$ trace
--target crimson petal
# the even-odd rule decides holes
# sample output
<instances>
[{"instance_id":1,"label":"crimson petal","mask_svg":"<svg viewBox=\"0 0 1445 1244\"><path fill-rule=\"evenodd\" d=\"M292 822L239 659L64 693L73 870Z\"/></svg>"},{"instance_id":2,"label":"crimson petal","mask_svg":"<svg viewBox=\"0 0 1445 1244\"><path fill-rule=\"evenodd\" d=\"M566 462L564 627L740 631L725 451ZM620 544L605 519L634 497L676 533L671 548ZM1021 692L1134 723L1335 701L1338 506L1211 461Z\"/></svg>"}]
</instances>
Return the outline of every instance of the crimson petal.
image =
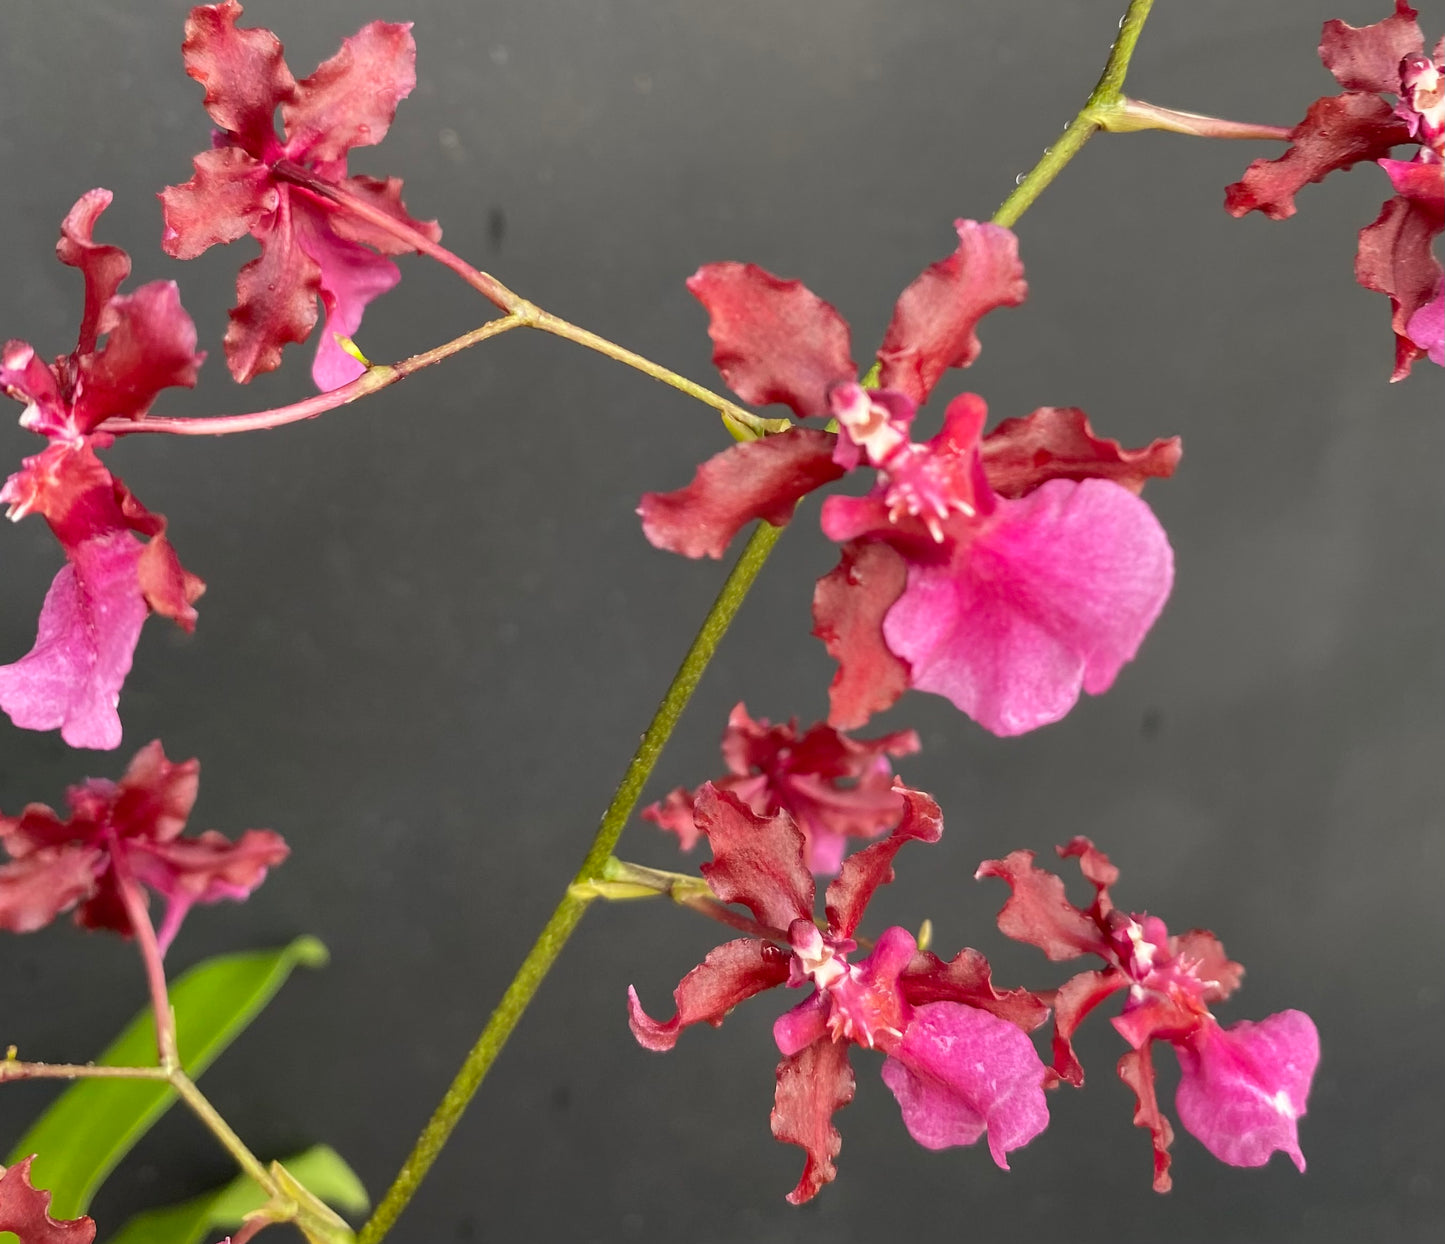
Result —
<instances>
[{"instance_id":1,"label":"crimson petal","mask_svg":"<svg viewBox=\"0 0 1445 1244\"><path fill-rule=\"evenodd\" d=\"M671 1020L660 1022L649 1017L642 1009L635 989L628 987L629 1026L640 1044L653 1051L672 1050L682 1029L702 1021L719 1027L727 1014L739 1003L760 992L786 982L789 974L789 956L772 945L745 937L719 945L706 956L703 963L687 974L674 991L675 1015Z\"/></svg>"},{"instance_id":2,"label":"crimson petal","mask_svg":"<svg viewBox=\"0 0 1445 1244\"><path fill-rule=\"evenodd\" d=\"M94 226L101 213L109 206L113 197L109 190L97 188L81 196L64 219L56 251L61 262L81 270L85 281L85 301L77 349L77 354L86 354L94 349L98 335L105 330L99 326L101 314L131 270L131 261L124 250L112 245L95 243L92 238Z\"/></svg>"},{"instance_id":3,"label":"crimson petal","mask_svg":"<svg viewBox=\"0 0 1445 1244\"><path fill-rule=\"evenodd\" d=\"M202 152L193 158L193 175L189 182L165 188L160 194L164 224L162 247L168 255L180 259L193 259L213 245L233 242L258 226L263 218L277 207L279 192L272 181L270 169L240 147L223 147Z\"/></svg>"},{"instance_id":4,"label":"crimson petal","mask_svg":"<svg viewBox=\"0 0 1445 1244\"><path fill-rule=\"evenodd\" d=\"M298 245L290 195L280 195L276 210L253 230L262 246L261 256L242 267L237 279L238 304L230 313L230 323L223 343L232 378L242 384L279 366L285 344L304 341L315 326L321 274L319 265Z\"/></svg>"},{"instance_id":5,"label":"crimson petal","mask_svg":"<svg viewBox=\"0 0 1445 1244\"><path fill-rule=\"evenodd\" d=\"M1391 379L1397 381L1408 375L1415 361L1428 355L1429 347L1418 344L1410 332L1412 318L1431 301L1442 279L1442 268L1433 253L1433 241L1445 225L1445 165L1384 160L1380 161L1400 193L1385 203L1378 218L1360 232L1355 265L1356 280L1364 287L1389 296L1392 308L1392 326L1396 340L1396 365Z\"/></svg>"},{"instance_id":6,"label":"crimson petal","mask_svg":"<svg viewBox=\"0 0 1445 1244\"><path fill-rule=\"evenodd\" d=\"M875 541L852 541L844 545L839 565L816 583L813 602L814 634L823 641L829 654L840 664L830 686L829 724L842 730L862 726L870 716L891 706L910 685L910 668L884 642L882 626L885 616L905 590L909 564L891 546Z\"/></svg>"},{"instance_id":7,"label":"crimson petal","mask_svg":"<svg viewBox=\"0 0 1445 1244\"><path fill-rule=\"evenodd\" d=\"M943 827L941 810L931 796L896 783L894 788L904 798L904 810L900 822L888 837L856 853L845 860L838 875L827 887L825 902L830 931L835 937L850 938L860 922L867 905L878 888L894 879L892 860L903 844L911 840L935 842L940 839Z\"/></svg>"},{"instance_id":8,"label":"crimson petal","mask_svg":"<svg viewBox=\"0 0 1445 1244\"><path fill-rule=\"evenodd\" d=\"M985 956L975 949L965 948L947 963L929 951L919 951L899 979L900 987L907 1002L915 1006L944 1001L955 1002L986 1011L1013 1024L1026 1032L1036 1029L1049 1017L1049 1007L1039 996L1023 987L1001 992L993 985L990 966Z\"/></svg>"},{"instance_id":9,"label":"crimson petal","mask_svg":"<svg viewBox=\"0 0 1445 1244\"><path fill-rule=\"evenodd\" d=\"M1423 50L1424 38L1416 19L1419 14L1404 0L1396 0L1396 12L1380 22L1357 28L1337 19L1325 21L1318 51L1322 61L1343 88L1354 91L1399 93L1400 87L1400 61L1405 55Z\"/></svg>"},{"instance_id":10,"label":"crimson petal","mask_svg":"<svg viewBox=\"0 0 1445 1244\"><path fill-rule=\"evenodd\" d=\"M996 877L1005 881L1013 891L997 917L998 927L1007 937L1039 947L1052 961L1068 960L1084 954L1108 955L1108 946L1098 927L1088 915L1068 901L1062 879L1055 874L1033 866L1034 852L1018 849L1002 859L984 861L977 871L976 878Z\"/></svg>"},{"instance_id":11,"label":"crimson petal","mask_svg":"<svg viewBox=\"0 0 1445 1244\"><path fill-rule=\"evenodd\" d=\"M1395 116L1390 105L1375 94L1354 92L1317 99L1291 134L1291 144L1285 155L1273 160L1259 159L1251 163L1241 180L1226 188L1225 209L1238 218L1256 209L1273 219L1284 219L1296 213L1295 194L1307 183L1320 181L1329 173L1350 167L1359 162L1387 157L1392 147L1411 139L1407 126Z\"/></svg>"},{"instance_id":12,"label":"crimson petal","mask_svg":"<svg viewBox=\"0 0 1445 1244\"><path fill-rule=\"evenodd\" d=\"M921 406L946 369L971 365L981 348L975 330L983 315L999 307L1019 305L1028 293L1014 233L1004 227L967 220L955 221L960 243L954 253L928 267L899 297L879 353L881 388L902 391Z\"/></svg>"},{"instance_id":13,"label":"crimson petal","mask_svg":"<svg viewBox=\"0 0 1445 1244\"><path fill-rule=\"evenodd\" d=\"M653 546L694 558L705 556L720 558L735 534L747 523L757 518L777 526L787 525L800 498L845 474L831 459L836 436L813 429L794 428L780 434L732 446L700 465L691 484L674 492L645 494L638 509L646 536Z\"/></svg>"},{"instance_id":14,"label":"crimson petal","mask_svg":"<svg viewBox=\"0 0 1445 1244\"><path fill-rule=\"evenodd\" d=\"M281 108L288 158L323 163L341 159L352 147L378 144L388 131L398 105L415 88L416 45L410 33L411 25L374 21L343 41L340 50L299 83Z\"/></svg>"},{"instance_id":15,"label":"crimson petal","mask_svg":"<svg viewBox=\"0 0 1445 1244\"><path fill-rule=\"evenodd\" d=\"M721 901L746 905L760 922L784 933L795 919L812 920L816 885L804 859L804 837L786 811L770 817L757 816L734 792L720 789L710 782L699 788L693 811L698 825L707 836L715 859L699 869Z\"/></svg>"},{"instance_id":16,"label":"crimson petal","mask_svg":"<svg viewBox=\"0 0 1445 1244\"><path fill-rule=\"evenodd\" d=\"M186 23L182 52L187 74L205 87L204 107L218 126L234 135L245 150L258 157L264 155L266 146L275 143L274 118L276 106L290 99L297 85L284 59L282 45L272 32L263 28L238 29L234 23L244 10L236 0L226 0L222 3L193 7Z\"/></svg>"},{"instance_id":17,"label":"crimson petal","mask_svg":"<svg viewBox=\"0 0 1445 1244\"><path fill-rule=\"evenodd\" d=\"M1149 477L1167 478L1173 474L1182 455L1180 437L1161 438L1140 449L1126 449L1116 440L1096 436L1083 410L1065 407L1041 407L1026 417L1007 419L980 441L980 450L985 474L995 493L1008 498L1019 498L1051 479L1108 478L1138 495Z\"/></svg>"},{"instance_id":18,"label":"crimson petal","mask_svg":"<svg viewBox=\"0 0 1445 1244\"><path fill-rule=\"evenodd\" d=\"M1135 1126L1149 1129L1153 1146L1154 1175L1153 1187L1156 1192L1168 1192L1173 1185L1169 1170L1171 1162L1169 1151L1174 1135L1172 1126L1159 1107L1156 1088L1156 1078L1150 1047L1146 1046L1139 1050L1131 1050L1122 1056L1117 1065L1118 1077L1134 1092L1137 1102L1134 1117Z\"/></svg>"},{"instance_id":19,"label":"crimson petal","mask_svg":"<svg viewBox=\"0 0 1445 1244\"><path fill-rule=\"evenodd\" d=\"M828 391L834 384L855 378L858 370L851 356L850 328L835 308L796 280L784 280L753 264L723 262L704 265L686 282L688 290L709 310L709 334L715 345L713 360L729 387L749 404L785 403L800 417L828 414Z\"/></svg>"},{"instance_id":20,"label":"crimson petal","mask_svg":"<svg viewBox=\"0 0 1445 1244\"><path fill-rule=\"evenodd\" d=\"M801 1147L807 1155L803 1173L787 1200L793 1204L804 1204L837 1175L833 1160L841 1149L841 1136L831 1122L833 1113L852 1102L856 1083L848 1058L848 1044L824 1038L778 1064L775 1103L770 1117L773 1134L779 1141Z\"/></svg>"}]
</instances>

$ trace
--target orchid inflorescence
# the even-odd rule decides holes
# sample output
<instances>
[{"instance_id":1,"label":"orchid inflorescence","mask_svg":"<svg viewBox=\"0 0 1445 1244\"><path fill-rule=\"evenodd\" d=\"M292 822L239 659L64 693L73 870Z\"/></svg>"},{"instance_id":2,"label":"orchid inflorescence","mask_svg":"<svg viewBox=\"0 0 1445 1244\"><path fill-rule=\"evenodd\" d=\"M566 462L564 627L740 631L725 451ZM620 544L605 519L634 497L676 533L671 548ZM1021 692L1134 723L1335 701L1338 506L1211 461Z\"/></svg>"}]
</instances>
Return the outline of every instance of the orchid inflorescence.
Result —
<instances>
[{"instance_id":1,"label":"orchid inflorescence","mask_svg":"<svg viewBox=\"0 0 1445 1244\"><path fill-rule=\"evenodd\" d=\"M95 237L111 192L89 189L62 220L57 255L84 280L77 346L48 364L27 341L9 340L0 354L0 386L24 407L19 423L48 442L0 488L12 519L42 515L66 558L42 606L34 648L0 669L0 705L18 728L57 731L71 747L113 749L123 741L119 699L145 619L154 611L192 630L203 581L180 563L164 518L139 501L100 457L118 437L140 432L205 435L280 426L352 400L502 331L542 327L667 381L717 409L737 442L700 464L690 484L640 499L642 533L658 549L717 559L750 523L759 525L704 633L713 646L770 545L806 495L856 474L866 490L823 501L821 530L840 550L813 590L812 630L836 662L827 720L803 730L733 709L723 740L725 774L671 793L642 812L689 851L705 839L712 856L695 878L627 865L611 853L657 751L706 663L687 663L562 907L560 939L543 939L517 979L540 980L588 900L664 893L735 930L676 986L672 1018L656 1020L629 989L628 1023L642 1047L671 1051L686 1027L719 1024L740 1002L775 987L809 992L778 1019L774 1135L806 1155L791 1201L806 1202L833 1178L841 1141L832 1116L854 1096L853 1047L875 1053L910 1137L929 1150L985 1143L998 1166L1048 1127L1050 1089L1085 1082L1073 1038L1087 1015L1117 993L1118 1072L1153 1143L1155 1189L1169 1190L1173 1128L1156 1092L1154 1045L1171 1045L1180 1064L1177 1121L1224 1163L1259 1167L1280 1151L1305 1170L1298 1128L1320 1052L1314 1023L1299 1010L1223 1026L1213 1012L1240 987L1243 970L1206 929L1171 935L1159 916L1114 906L1118 869L1085 837L1058 846L1095 891L1085 907L1026 849L980 864L976 876L1008 884L997 928L1055 961L1099 961L1053 987L996 987L987 957L971 947L941 959L922 936L896 925L863 934L867 906L896 863L941 840L943 811L893 772L921 743L908 728L866 740L847 735L915 689L943 697L992 735L1013 736L1059 721L1084 693L1103 695L1140 648L1171 593L1175 555L1142 490L1180 465L1178 436L1127 449L1076 408L1045 406L988 427L985 400L967 392L947 402L937 434L919 438L913 424L946 373L974 363L986 315L1023 304L1028 290L1012 224L1059 167L1050 156L992 222L954 221L955 246L903 290L874 361L860 372L846 320L807 286L744 262L705 263L686 283L707 314L717 369L742 406L542 311L442 247L440 228L408 214L398 181L348 174L348 152L381 141L417 77L410 25L371 21L307 78L295 79L272 32L240 26L241 4L231 0L192 9L181 50L216 129L187 181L161 191L164 251L183 260L251 234L261 251L241 267L222 350L240 384L280 366L287 346L316 338L312 375L322 397L238 419L156 418L151 409L168 387L193 385L205 357L173 281L121 291L133 265L124 249ZM119 781L90 778L69 789L67 819L40 803L0 818L0 927L27 933L72 910L77 924L134 938L145 962L156 1022L159 1068L129 1071L167 1079L208 1119L178 1054L162 959L193 904L245 899L289 851L272 830L184 837L200 765L168 761L158 740L140 749ZM1278 160L1254 162L1226 195L1229 212L1290 216L1300 187L1365 159L1379 163L1396 193L1359 239L1358 281L1391 298L1396 381L1422 360L1445 365L1441 269L1430 248L1445 223L1445 50L1427 54L1414 9L1398 0L1393 15L1369 27L1327 23L1320 55L1345 92L1315 102ZM390 368L371 365L354 343L367 305L400 281L395 255L437 258L504 312L468 336ZM1237 137L1287 136L1129 101L1119 89L1148 4L1135 1L1100 87L1080 115L1083 132L1148 126ZM25 1160L0 1175L0 1226L28 1244L90 1241L90 1219L54 1220ZM212 1128L271 1199L237 1239L289 1217L316 1240L345 1233L222 1127ZM380 1240L436 1153L406 1167L362 1239ZM469 1059L469 1089L437 1110L443 1136L501 1045ZM19 1062L12 1050L0 1078L101 1072ZM531 994L493 1016L504 1040ZM1053 1019L1049 1061L1030 1035ZM764 418L745 408L774 403L794 417ZM158 929L149 918L149 891L166 903ZM830 877L818 912L816 876Z\"/></svg>"}]
</instances>

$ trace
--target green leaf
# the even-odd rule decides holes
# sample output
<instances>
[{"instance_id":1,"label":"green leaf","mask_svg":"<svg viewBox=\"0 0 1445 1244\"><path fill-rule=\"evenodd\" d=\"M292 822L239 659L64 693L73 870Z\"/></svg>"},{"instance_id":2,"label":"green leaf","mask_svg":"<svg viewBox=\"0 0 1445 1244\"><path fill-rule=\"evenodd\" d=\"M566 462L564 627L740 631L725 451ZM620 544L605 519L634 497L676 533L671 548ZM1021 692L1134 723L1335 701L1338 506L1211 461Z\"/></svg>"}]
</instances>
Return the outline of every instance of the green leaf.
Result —
<instances>
[{"instance_id":1,"label":"green leaf","mask_svg":"<svg viewBox=\"0 0 1445 1244\"><path fill-rule=\"evenodd\" d=\"M226 1186L173 1206L148 1210L130 1219L119 1231L107 1238L107 1244L202 1244L218 1232L240 1227L245 1215L264 1206L265 1193L244 1174ZM340 1156L328 1146L319 1145L283 1163L287 1170L321 1200L338 1209L356 1216L369 1210L369 1199L360 1180Z\"/></svg>"},{"instance_id":2,"label":"green leaf","mask_svg":"<svg viewBox=\"0 0 1445 1244\"><path fill-rule=\"evenodd\" d=\"M168 1084L156 1081L115 1079L81 1079L70 1086L25 1134L6 1160L8 1165L35 1153L32 1178L35 1185L52 1191L51 1215L59 1220L84 1215L94 1194L113 1168L172 1104L177 1094ZM279 949L220 956L200 963L170 985L181 1061L193 1078L199 1075L262 1010L296 966L320 967L326 963L329 953L318 939L304 936ZM154 1067L157 1063L152 1012L148 1006L95 1061L102 1065Z\"/></svg>"}]
</instances>

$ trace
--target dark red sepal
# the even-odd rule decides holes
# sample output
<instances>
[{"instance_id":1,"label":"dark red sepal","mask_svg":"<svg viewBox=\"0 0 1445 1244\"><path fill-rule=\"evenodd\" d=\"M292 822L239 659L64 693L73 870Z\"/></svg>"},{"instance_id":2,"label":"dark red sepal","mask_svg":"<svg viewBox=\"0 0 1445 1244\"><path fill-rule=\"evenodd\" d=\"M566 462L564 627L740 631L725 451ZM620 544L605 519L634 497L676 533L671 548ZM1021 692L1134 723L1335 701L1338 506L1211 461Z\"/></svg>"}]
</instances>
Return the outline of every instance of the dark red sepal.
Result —
<instances>
[{"instance_id":1,"label":"dark red sepal","mask_svg":"<svg viewBox=\"0 0 1445 1244\"><path fill-rule=\"evenodd\" d=\"M1365 160L1375 160L1388 156L1392 147L1410 140L1409 128L1395 116L1391 106L1374 93L1352 92L1317 99L1291 134L1291 144L1285 155L1274 160L1256 159L1246 171L1242 179L1226 188L1225 208L1237 218L1257 209L1272 219L1284 219L1295 214L1294 196L1304 185Z\"/></svg>"},{"instance_id":2,"label":"dark red sepal","mask_svg":"<svg viewBox=\"0 0 1445 1244\"><path fill-rule=\"evenodd\" d=\"M999 877L1010 885L1012 893L997 917L998 928L1008 937L1039 947L1051 960L1068 960L1084 954L1095 954L1109 958L1109 948L1093 918L1068 901L1062 878L1033 866L1034 852L1020 849L1000 860L989 860L980 865L975 877Z\"/></svg>"},{"instance_id":3,"label":"dark red sepal","mask_svg":"<svg viewBox=\"0 0 1445 1244\"><path fill-rule=\"evenodd\" d=\"M834 384L855 378L858 370L852 359L849 326L835 308L798 281L778 278L755 264L721 262L704 265L686 282L689 290L709 312L709 334L714 343L713 360L729 387L750 405L787 404L800 418L828 414L827 394Z\"/></svg>"},{"instance_id":4,"label":"dark red sepal","mask_svg":"<svg viewBox=\"0 0 1445 1244\"><path fill-rule=\"evenodd\" d=\"M1169 1170L1171 1162L1169 1151L1173 1138L1173 1127L1163 1114L1157 1099L1155 1071L1152 1060L1150 1047L1146 1045L1143 1049L1129 1051L1120 1058L1117 1067L1118 1076L1135 1094L1137 1101L1134 1117L1135 1126L1149 1129L1152 1138L1154 1159L1153 1189L1157 1192L1169 1192L1172 1186L1172 1180Z\"/></svg>"},{"instance_id":5,"label":"dark red sepal","mask_svg":"<svg viewBox=\"0 0 1445 1244\"><path fill-rule=\"evenodd\" d=\"M662 1052L673 1048L682 1029L702 1021L719 1027L726 1015L739 1003L760 992L786 982L789 974L789 955L772 944L745 937L719 945L706 956L704 962L687 974L674 991L675 1016L664 1023L650 1018L642 1009L634 988L628 987L629 1024L635 1037L646 1049Z\"/></svg>"},{"instance_id":6,"label":"dark red sepal","mask_svg":"<svg viewBox=\"0 0 1445 1244\"><path fill-rule=\"evenodd\" d=\"M1443 271L1433 252L1434 239L1445 229L1445 166L1434 163L1381 160L1398 193L1384 204L1377 219L1360 231L1355 264L1356 279L1363 287L1389 296L1392 308L1392 323L1396 344L1396 363L1391 379L1396 382L1408 375L1415 361L1427 356L1430 348L1417 342L1409 331L1412 318L1438 294Z\"/></svg>"},{"instance_id":7,"label":"dark red sepal","mask_svg":"<svg viewBox=\"0 0 1445 1244\"><path fill-rule=\"evenodd\" d=\"M840 664L830 686L829 724L841 730L863 726L873 714L891 706L910 687L910 666L890 650L883 639L883 618L906 589L908 562L887 543L857 540L843 545L839 565L816 583L813 602L814 635L823 641L830 656Z\"/></svg>"},{"instance_id":8,"label":"dark red sepal","mask_svg":"<svg viewBox=\"0 0 1445 1244\"><path fill-rule=\"evenodd\" d=\"M737 795L707 782L699 789L694 810L698 826L707 835L714 859L699 869L721 902L745 904L760 922L784 934L795 919L812 919L815 894L814 880L805 863L803 836L786 811L770 817L759 817Z\"/></svg>"},{"instance_id":9,"label":"dark red sepal","mask_svg":"<svg viewBox=\"0 0 1445 1244\"><path fill-rule=\"evenodd\" d=\"M1015 234L1002 226L957 219L958 246L952 254L926 268L900 295L878 354L880 388L901 391L922 405L946 369L969 367L981 348L975 330L983 316L998 307L1019 305L1028 294Z\"/></svg>"},{"instance_id":10,"label":"dark red sepal","mask_svg":"<svg viewBox=\"0 0 1445 1244\"><path fill-rule=\"evenodd\" d=\"M843 863L839 875L826 887L825 902L830 936L851 938L876 890L895 879L891 861L906 841L937 842L941 837L943 822L940 807L927 793L906 787L896 780L894 788L904 799L904 812L899 823L886 839L876 842L848 857Z\"/></svg>"},{"instance_id":11,"label":"dark red sepal","mask_svg":"<svg viewBox=\"0 0 1445 1244\"><path fill-rule=\"evenodd\" d=\"M1000 992L992 982L990 965L982 952L967 947L946 963L930 951L919 951L898 980L906 1002L914 1006L943 1001L955 1002L986 1011L1028 1033L1043 1024L1049 1015L1049 1005L1042 997L1022 987Z\"/></svg>"},{"instance_id":12,"label":"dark red sepal","mask_svg":"<svg viewBox=\"0 0 1445 1244\"><path fill-rule=\"evenodd\" d=\"M1041 407L1025 417L1006 420L980 441L980 452L987 480L995 492L1006 498L1020 498L1051 479L1082 480L1088 478L1105 478L1139 494L1148 478L1167 478L1173 475L1182 453L1180 437L1161 438L1140 449L1125 449L1117 440L1096 436L1083 410L1067 407Z\"/></svg>"},{"instance_id":13,"label":"dark red sepal","mask_svg":"<svg viewBox=\"0 0 1445 1244\"><path fill-rule=\"evenodd\" d=\"M841 1149L841 1136L831 1122L833 1114L853 1101L855 1080L848 1058L848 1044L824 1037L779 1063L774 1107L770 1116L773 1135L781 1142L799 1146L807 1153L804 1170L796 1187L786 1198L791 1204L804 1204L837 1175L834 1160Z\"/></svg>"},{"instance_id":14,"label":"dark red sepal","mask_svg":"<svg viewBox=\"0 0 1445 1244\"><path fill-rule=\"evenodd\" d=\"M1421 51L1425 39L1417 21L1418 13L1404 0L1396 0L1396 12L1379 22L1357 28L1335 18L1324 23L1319 51L1322 62L1346 91L1399 93L1400 88L1400 61L1406 55Z\"/></svg>"},{"instance_id":15,"label":"dark red sepal","mask_svg":"<svg viewBox=\"0 0 1445 1244\"><path fill-rule=\"evenodd\" d=\"M832 459L836 436L815 429L794 428L782 433L729 447L700 465L690 485L670 493L645 493L638 510L646 537L654 546L695 558L706 556L720 559L735 534L746 524L758 518L778 527L788 524L800 498L845 473Z\"/></svg>"}]
</instances>

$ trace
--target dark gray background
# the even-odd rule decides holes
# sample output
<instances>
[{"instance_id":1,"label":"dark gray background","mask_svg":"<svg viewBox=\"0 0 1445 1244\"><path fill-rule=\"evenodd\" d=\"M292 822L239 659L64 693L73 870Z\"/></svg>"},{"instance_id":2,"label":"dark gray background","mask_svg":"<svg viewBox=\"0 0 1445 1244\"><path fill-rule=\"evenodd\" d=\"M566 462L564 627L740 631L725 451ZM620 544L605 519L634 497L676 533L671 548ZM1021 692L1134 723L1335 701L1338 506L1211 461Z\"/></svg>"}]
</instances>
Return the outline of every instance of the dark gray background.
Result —
<instances>
[{"instance_id":1,"label":"dark gray background","mask_svg":"<svg viewBox=\"0 0 1445 1244\"><path fill-rule=\"evenodd\" d=\"M1318 1020L1325 1051L1301 1137L1311 1168L1227 1169L1181 1134L1171 1197L1149 1191L1149 1145L1111 1068L1121 1044L1102 1017L1085 1032L1089 1088L1052 1097L1053 1125L1002 1174L980 1148L932 1154L912 1145L866 1053L834 1185L803 1211L784 1204L802 1156L770 1139L773 998L659 1057L637 1049L623 1020L629 982L656 1012L718 931L660 903L592 912L394 1238L754 1241L1055 1237L1118 1242L1427 1240L1442 1224L1442 741L1442 386L1430 364L1392 388L1387 303L1352 282L1354 232L1376 214L1387 183L1370 167L1308 189L1294 221L1231 220L1220 198L1260 146L1145 135L1096 139L1020 226L1031 301L985 323L980 362L941 392L976 388L999 417L1074 403L1126 443L1182 433L1183 469L1148 492L1178 551L1170 607L1113 691L1038 734L997 741L932 696L909 696L877 726L920 728L926 748L903 772L942 801L946 841L906 857L876 919L934 919L940 951L980 945L1010 983L1055 984L1064 971L992 930L1004 887L969 880L979 859L1089 833L1122 865L1121 903L1216 930L1250 974L1223 1021L1300 1006ZM49 800L86 773L112 775L150 737L205 764L196 828L276 827L295 851L250 903L193 914L171 965L313 931L334 951L330 969L298 978L204 1081L228 1119L266 1157L329 1140L380 1194L554 901L724 570L652 552L631 513L641 491L679 486L726 438L703 407L567 343L513 334L311 425L219 441L135 438L108 456L209 584L195 637L149 623L122 701L127 740L119 754L77 753L0 720L0 808ZM246 19L278 30L299 76L373 16L416 20L420 81L385 142L353 167L403 176L414 212L442 218L448 243L542 305L713 384L704 316L681 284L701 261L738 257L802 278L850 317L863 359L906 281L950 249L954 216L985 217L1083 100L1107 51L1122 0L788 0L397 2L254 0ZM196 394L167 393L159 412L207 414L264 408L308 393L309 348L245 391L226 379L219 344L245 242L181 265L161 256L156 190L185 179L208 125L178 54L185 5L141 0L9 0L0 19L0 208L5 250L1 330L53 355L73 346L81 283L51 252L62 213L91 185L117 192L100 234L132 250L138 280L176 276L212 356ZM1383 17L1383 2L1160 2L1134 63L1133 92L1158 103L1289 125L1331 84L1312 52L1322 19ZM651 794L713 774L725 712L742 697L756 714L821 716L832 665L807 633L811 582L834 563L810 502L780 547L660 766ZM92 1056L143 1000L130 948L64 924L0 947L4 1040L39 1058ZM229 1178L228 1159L179 1111L146 1141L96 1202L102 1238L133 1210ZM401 287L370 309L360 342L378 360L426 348L481 321L487 309L451 274L413 257ZM36 519L4 530L0 656L23 654L60 551ZM19 1084L0 1096L0 1141L9 1144L51 1091ZM665 866L677 856L644 824L623 839L624 854ZM0 444L7 465L39 446L7 417Z\"/></svg>"}]
</instances>

